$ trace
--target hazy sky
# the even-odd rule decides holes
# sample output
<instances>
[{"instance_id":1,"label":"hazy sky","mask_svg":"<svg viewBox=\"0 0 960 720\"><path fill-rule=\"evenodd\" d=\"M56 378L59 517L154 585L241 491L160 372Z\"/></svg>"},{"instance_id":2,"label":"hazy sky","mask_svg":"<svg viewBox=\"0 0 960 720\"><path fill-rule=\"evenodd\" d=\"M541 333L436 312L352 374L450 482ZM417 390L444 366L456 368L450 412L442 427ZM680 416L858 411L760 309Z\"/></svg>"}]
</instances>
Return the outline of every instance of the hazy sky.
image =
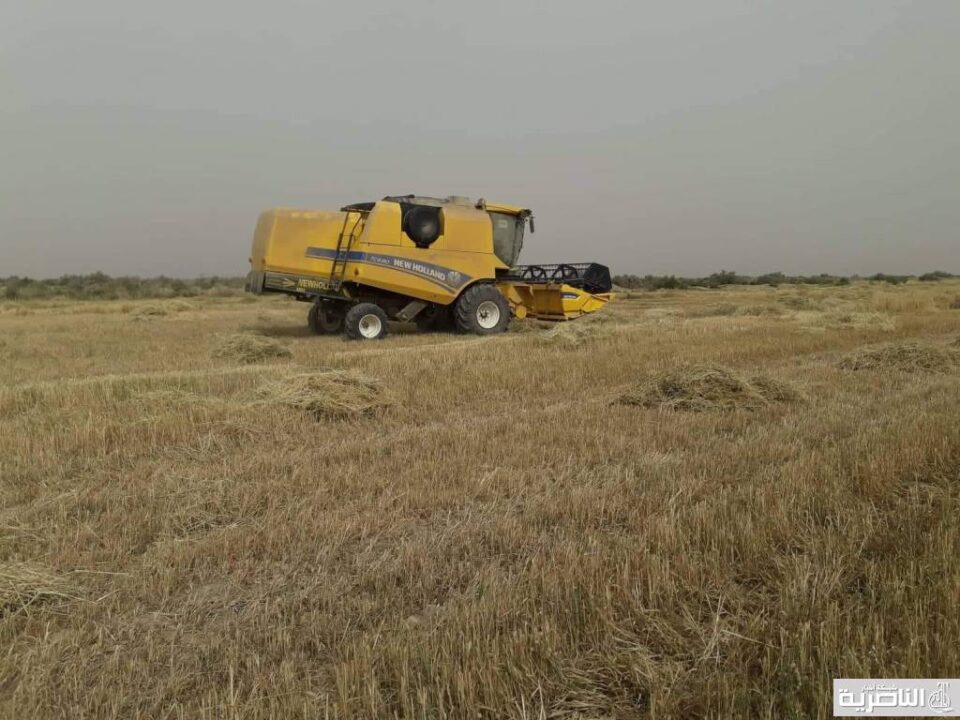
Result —
<instances>
[{"instance_id":1,"label":"hazy sky","mask_svg":"<svg viewBox=\"0 0 960 720\"><path fill-rule=\"evenodd\" d=\"M259 210L276 205L324 208L401 193L479 196L534 208L538 232L528 240L523 261L605 261L616 272L695 275L717 270L856 273L960 270L960 3L955 0L636 1L324 2L266 1L6 0L0 11L0 276L93 272L186 275L245 272L253 225Z\"/></svg>"}]
</instances>

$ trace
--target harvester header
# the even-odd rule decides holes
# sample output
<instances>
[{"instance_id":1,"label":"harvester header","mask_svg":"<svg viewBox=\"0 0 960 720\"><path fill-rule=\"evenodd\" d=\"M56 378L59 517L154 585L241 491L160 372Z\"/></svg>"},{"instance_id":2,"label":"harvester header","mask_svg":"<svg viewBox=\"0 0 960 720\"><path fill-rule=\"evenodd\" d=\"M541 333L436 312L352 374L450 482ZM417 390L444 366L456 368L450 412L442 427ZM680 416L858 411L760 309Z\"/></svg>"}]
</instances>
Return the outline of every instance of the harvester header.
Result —
<instances>
[{"instance_id":1,"label":"harvester header","mask_svg":"<svg viewBox=\"0 0 960 720\"><path fill-rule=\"evenodd\" d=\"M308 317L309 326L318 333L346 332L347 337L373 339L385 336L388 320L415 321L423 329L450 326L480 335L505 331L512 316L566 321L600 309L610 298L610 275L606 267L595 263L563 263L544 265L517 265L527 227L534 232L534 218L530 209L455 196L443 198L403 195L345 205L338 211L275 209L262 212L255 230L246 290L255 293L280 292L312 304Z\"/></svg>"}]
</instances>

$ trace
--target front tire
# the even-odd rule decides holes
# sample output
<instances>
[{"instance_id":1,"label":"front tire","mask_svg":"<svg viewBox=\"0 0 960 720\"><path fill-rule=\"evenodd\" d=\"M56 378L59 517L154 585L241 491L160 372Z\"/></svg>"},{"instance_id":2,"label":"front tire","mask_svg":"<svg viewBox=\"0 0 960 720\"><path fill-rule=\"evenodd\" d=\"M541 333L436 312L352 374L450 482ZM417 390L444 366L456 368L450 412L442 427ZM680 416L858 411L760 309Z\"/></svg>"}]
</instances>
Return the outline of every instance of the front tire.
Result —
<instances>
[{"instance_id":1,"label":"front tire","mask_svg":"<svg viewBox=\"0 0 960 720\"><path fill-rule=\"evenodd\" d=\"M481 284L469 287L460 296L456 302L454 310L454 316L457 327L461 331L479 335L487 335L505 332L511 320L511 311L509 303L500 291L492 285Z\"/></svg>"},{"instance_id":2,"label":"front tire","mask_svg":"<svg viewBox=\"0 0 960 720\"><path fill-rule=\"evenodd\" d=\"M344 328L346 336L351 339L371 340L382 339L387 335L387 317L385 312L378 306L372 303L360 303L350 308L344 319Z\"/></svg>"}]
</instances>

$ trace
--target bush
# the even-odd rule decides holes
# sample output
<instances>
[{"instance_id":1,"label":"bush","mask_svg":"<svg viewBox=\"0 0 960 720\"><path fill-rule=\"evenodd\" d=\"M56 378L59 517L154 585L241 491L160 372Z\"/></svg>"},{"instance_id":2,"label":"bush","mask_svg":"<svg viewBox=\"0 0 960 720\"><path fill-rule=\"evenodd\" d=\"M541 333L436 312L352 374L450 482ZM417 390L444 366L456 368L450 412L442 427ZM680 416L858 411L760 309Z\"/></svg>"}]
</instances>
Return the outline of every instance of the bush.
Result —
<instances>
[{"instance_id":1,"label":"bush","mask_svg":"<svg viewBox=\"0 0 960 720\"><path fill-rule=\"evenodd\" d=\"M681 289L689 287L690 281L672 275L668 276L659 276L647 275L643 277L639 277L635 275L621 275L612 277L614 284L623 288L630 289L655 290L666 289Z\"/></svg>"},{"instance_id":2,"label":"bush","mask_svg":"<svg viewBox=\"0 0 960 720\"><path fill-rule=\"evenodd\" d=\"M778 271L767 273L754 277L739 275L732 271L721 270L706 277L696 278L688 278L671 275L658 276L650 275L640 276L629 274L613 276L613 283L622 288L634 290L684 289L691 287L717 288L732 284L777 286L783 284L805 284L827 286L844 286L850 284L850 277L837 276L824 273L812 276L790 276Z\"/></svg>"},{"instance_id":3,"label":"bush","mask_svg":"<svg viewBox=\"0 0 960 720\"><path fill-rule=\"evenodd\" d=\"M881 273L877 273L868 279L872 281L882 281L894 285L898 285L906 283L910 276L889 275Z\"/></svg>"},{"instance_id":4,"label":"bush","mask_svg":"<svg viewBox=\"0 0 960 720\"><path fill-rule=\"evenodd\" d=\"M164 276L142 279L135 276L112 277L98 272L87 275L65 275L58 278L38 280L13 276L0 279L0 298L11 300L62 298L82 300L146 299L185 297L194 297L201 294L234 295L243 291L244 279L240 277L211 277L188 279L169 278Z\"/></svg>"},{"instance_id":5,"label":"bush","mask_svg":"<svg viewBox=\"0 0 960 720\"><path fill-rule=\"evenodd\" d=\"M707 287L715 288L733 284L747 284L751 279L739 276L733 271L720 270L722 271L712 274L701 282Z\"/></svg>"},{"instance_id":6,"label":"bush","mask_svg":"<svg viewBox=\"0 0 960 720\"><path fill-rule=\"evenodd\" d=\"M944 279L949 279L955 277L953 274L942 271L934 271L932 272L925 273L919 276L918 280L925 282L937 282Z\"/></svg>"},{"instance_id":7,"label":"bush","mask_svg":"<svg viewBox=\"0 0 960 720\"><path fill-rule=\"evenodd\" d=\"M781 272L772 272L774 273L769 273L759 276L755 280L756 284L770 285L775 287L781 284L789 282L789 279Z\"/></svg>"}]
</instances>

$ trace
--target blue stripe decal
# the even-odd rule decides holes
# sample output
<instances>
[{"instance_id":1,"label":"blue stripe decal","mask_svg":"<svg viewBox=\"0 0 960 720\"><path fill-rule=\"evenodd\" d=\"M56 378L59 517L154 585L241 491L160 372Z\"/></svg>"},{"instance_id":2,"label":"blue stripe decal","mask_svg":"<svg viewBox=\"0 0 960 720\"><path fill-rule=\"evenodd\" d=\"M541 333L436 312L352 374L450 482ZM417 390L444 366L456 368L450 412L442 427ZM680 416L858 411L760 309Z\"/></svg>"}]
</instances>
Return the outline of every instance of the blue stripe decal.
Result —
<instances>
[{"instance_id":1,"label":"blue stripe decal","mask_svg":"<svg viewBox=\"0 0 960 720\"><path fill-rule=\"evenodd\" d=\"M442 266L430 263L377 253L368 253L360 251L349 251L346 256L348 262L374 265L388 269L412 275L435 283L449 290L456 290L469 282L473 278L464 273ZM338 255L335 249L308 247L305 253L307 257L332 260Z\"/></svg>"}]
</instances>

